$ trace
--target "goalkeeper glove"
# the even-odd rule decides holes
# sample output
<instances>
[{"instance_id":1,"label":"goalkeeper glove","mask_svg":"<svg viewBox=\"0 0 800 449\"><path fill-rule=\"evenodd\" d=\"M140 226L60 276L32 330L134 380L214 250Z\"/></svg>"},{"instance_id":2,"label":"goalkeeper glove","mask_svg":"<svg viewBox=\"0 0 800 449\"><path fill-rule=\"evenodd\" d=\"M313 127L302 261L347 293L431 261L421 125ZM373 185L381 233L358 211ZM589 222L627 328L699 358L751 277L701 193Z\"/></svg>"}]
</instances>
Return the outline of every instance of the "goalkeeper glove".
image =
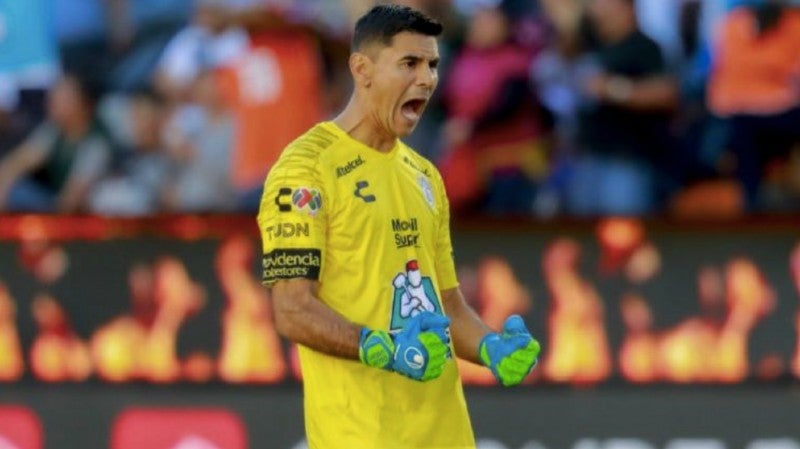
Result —
<instances>
[{"instance_id":1,"label":"goalkeeper glove","mask_svg":"<svg viewBox=\"0 0 800 449\"><path fill-rule=\"evenodd\" d=\"M415 380L426 381L439 377L442 373L447 359L451 357L447 327L450 321L447 317L429 312L422 312L408 320L406 326L395 335L385 331L362 328L359 346L359 358L365 365L396 372Z\"/></svg>"},{"instance_id":2,"label":"goalkeeper glove","mask_svg":"<svg viewBox=\"0 0 800 449\"><path fill-rule=\"evenodd\" d=\"M479 346L479 358L485 366L489 367L496 379L504 386L510 386L520 384L537 363L540 350L540 345L537 340L533 339L519 315L511 315L504 323L502 333L490 333L483 338Z\"/></svg>"}]
</instances>

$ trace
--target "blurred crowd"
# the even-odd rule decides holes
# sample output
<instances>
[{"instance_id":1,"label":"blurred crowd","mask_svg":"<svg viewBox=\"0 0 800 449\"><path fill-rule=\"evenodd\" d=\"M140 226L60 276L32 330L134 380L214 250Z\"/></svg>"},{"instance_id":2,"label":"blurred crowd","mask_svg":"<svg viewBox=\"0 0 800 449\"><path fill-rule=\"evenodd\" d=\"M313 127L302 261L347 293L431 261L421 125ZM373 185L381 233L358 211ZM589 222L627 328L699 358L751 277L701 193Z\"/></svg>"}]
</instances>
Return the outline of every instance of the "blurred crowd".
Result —
<instances>
[{"instance_id":1,"label":"blurred crowd","mask_svg":"<svg viewBox=\"0 0 800 449\"><path fill-rule=\"evenodd\" d=\"M663 214L700 217L732 217L748 213L800 212L800 6L791 0L403 0L445 23L441 44L440 87L409 144L438 164L456 214L542 217ZM0 212L53 212L132 216L165 213L247 212L257 209L264 177L284 146L313 124L331 117L343 106L351 90L347 61L351 26L375 0L30 0L0 3Z\"/></svg>"}]
</instances>

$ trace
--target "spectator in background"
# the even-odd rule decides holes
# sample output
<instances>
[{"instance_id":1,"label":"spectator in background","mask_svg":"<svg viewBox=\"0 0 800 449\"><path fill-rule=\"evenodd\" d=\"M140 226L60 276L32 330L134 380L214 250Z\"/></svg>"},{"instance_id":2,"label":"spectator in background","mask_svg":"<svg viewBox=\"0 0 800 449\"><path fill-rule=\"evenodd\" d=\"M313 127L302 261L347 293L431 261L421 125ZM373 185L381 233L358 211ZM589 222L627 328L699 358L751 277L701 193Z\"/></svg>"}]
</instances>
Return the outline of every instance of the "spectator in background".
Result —
<instances>
[{"instance_id":1,"label":"spectator in background","mask_svg":"<svg viewBox=\"0 0 800 449\"><path fill-rule=\"evenodd\" d=\"M171 163L164 149L162 140L163 124L166 119L166 106L162 98L152 91L141 91L134 94L126 104L128 122L127 126L130 130L130 149L122 155L118 171L104 179L92 192L90 202L91 211L104 215L121 215L130 216L154 214L160 210L160 198L170 173Z\"/></svg>"},{"instance_id":2,"label":"spectator in background","mask_svg":"<svg viewBox=\"0 0 800 449\"><path fill-rule=\"evenodd\" d=\"M155 84L159 92L171 101L176 102L187 98L196 77L203 71L219 67L242 56L248 48L249 39L245 31L240 28L230 25L230 13L225 0L195 0L195 9L192 19L192 23L178 33L167 45L156 69Z\"/></svg>"},{"instance_id":3,"label":"spectator in background","mask_svg":"<svg viewBox=\"0 0 800 449\"><path fill-rule=\"evenodd\" d=\"M98 93L90 83L74 75L67 74L60 79L49 94L48 103L48 119L34 131L32 135L0 162L0 210L49 212L56 211L70 213L83 210L90 190L105 173L109 166L111 158L111 150L103 127L95 117L94 108Z\"/></svg>"},{"instance_id":4,"label":"spectator in background","mask_svg":"<svg viewBox=\"0 0 800 449\"><path fill-rule=\"evenodd\" d=\"M19 93L16 84L10 76L4 74L0 74L0 157L17 144L22 133L21 126L14 114L19 100Z\"/></svg>"},{"instance_id":5,"label":"spectator in background","mask_svg":"<svg viewBox=\"0 0 800 449\"><path fill-rule=\"evenodd\" d=\"M586 55L583 34L586 23L586 15L582 0L542 0L542 11L552 30L550 43L531 64L531 75L532 81L543 104L555 117L559 137L563 139L561 146L571 148L575 137L577 125L577 110L580 100L583 81L582 74L588 70L583 68L590 65L591 61Z\"/></svg>"},{"instance_id":6,"label":"spectator in background","mask_svg":"<svg viewBox=\"0 0 800 449\"><path fill-rule=\"evenodd\" d=\"M728 123L729 135L727 148L734 161L736 174L744 190L748 209L755 210L767 205L760 196L766 193L762 187L763 174L771 161L786 161L791 148L800 144L800 11L781 0L770 0L762 4L736 8L724 18L713 53L713 67L708 85L710 110ZM800 197L800 192L795 192L795 197Z\"/></svg>"},{"instance_id":7,"label":"spectator in background","mask_svg":"<svg viewBox=\"0 0 800 449\"><path fill-rule=\"evenodd\" d=\"M658 45L638 29L634 0L592 0L589 9L591 22L600 44L594 55L597 65L595 74L588 76L583 88L584 100L580 107L578 125L578 147L580 152L568 191L568 201L571 212L578 215L616 214L635 215L651 212L656 204L658 187L669 173L669 114L677 105L677 86L673 78L665 73L665 64Z\"/></svg>"},{"instance_id":8,"label":"spectator in background","mask_svg":"<svg viewBox=\"0 0 800 449\"><path fill-rule=\"evenodd\" d=\"M114 53L114 62L109 81L114 90L133 91L149 87L154 69L166 45L180 29L186 25L192 12L193 0L105 0L108 10L110 39Z\"/></svg>"},{"instance_id":9,"label":"spectator in background","mask_svg":"<svg viewBox=\"0 0 800 449\"><path fill-rule=\"evenodd\" d=\"M108 6L109 2L102 0L52 0L54 8L55 32L58 41L61 60L64 66L69 70L82 71L89 68L98 69L106 69L109 62L108 27L110 20Z\"/></svg>"},{"instance_id":10,"label":"spectator in background","mask_svg":"<svg viewBox=\"0 0 800 449\"><path fill-rule=\"evenodd\" d=\"M132 22L137 34L151 31L155 28L163 26L171 27L177 24L185 24L190 18L195 0L109 0L115 2L125 11L129 21Z\"/></svg>"},{"instance_id":11,"label":"spectator in background","mask_svg":"<svg viewBox=\"0 0 800 449\"><path fill-rule=\"evenodd\" d=\"M176 114L168 131L167 142L168 150L176 170L174 176L170 176L162 198L166 211L181 212L207 212L233 210L237 205L230 177L231 154L234 132L234 122L218 90L214 72L208 71L200 75L193 84L193 104L184 106Z\"/></svg>"},{"instance_id":12,"label":"spectator in background","mask_svg":"<svg viewBox=\"0 0 800 449\"><path fill-rule=\"evenodd\" d=\"M348 26L350 27L354 26L358 18L365 13L372 7L376 5L376 0L340 0L340 6L346 11Z\"/></svg>"},{"instance_id":13,"label":"spectator in background","mask_svg":"<svg viewBox=\"0 0 800 449\"><path fill-rule=\"evenodd\" d=\"M28 0L24 1L0 1L0 157L20 142L45 116L44 105L46 93L58 77L59 70L57 42L52 32L53 20L53 10L50 0Z\"/></svg>"},{"instance_id":14,"label":"spectator in background","mask_svg":"<svg viewBox=\"0 0 800 449\"><path fill-rule=\"evenodd\" d=\"M456 55L446 79L443 101L448 116L443 129L445 141L445 158L440 165L453 209L463 212L476 200L482 210L490 214L531 214L537 181L545 174L547 162L542 142L543 128L536 109L536 101L528 84L528 68L534 54L529 48L520 45L510 37L511 18L506 15L499 1L476 9L469 25L464 48Z\"/></svg>"},{"instance_id":15,"label":"spectator in background","mask_svg":"<svg viewBox=\"0 0 800 449\"><path fill-rule=\"evenodd\" d=\"M269 6L244 11L241 18L252 34L252 43L246 53L232 61L220 70L220 89L237 122L231 166L231 178L238 198L237 203L241 210L256 211L260 202L263 180L285 146L324 117L325 95L339 96L350 88L335 81L328 88L324 88L323 65L320 55L320 47L327 47L341 56L343 62L347 61L348 47L337 48L336 44L331 45L306 23L291 21L297 18L290 15L292 9Z\"/></svg>"},{"instance_id":16,"label":"spectator in background","mask_svg":"<svg viewBox=\"0 0 800 449\"><path fill-rule=\"evenodd\" d=\"M578 114L582 98L581 92L587 76L594 73L594 62L585 50L588 43L585 37L588 22L583 0L541 0L542 15L551 28L551 35L548 46L533 60L530 69L530 77L542 106L546 110L553 121L554 126L551 142L551 172L545 189L551 193L551 213L558 212L562 209L574 157L577 150Z\"/></svg>"},{"instance_id":17,"label":"spectator in background","mask_svg":"<svg viewBox=\"0 0 800 449\"><path fill-rule=\"evenodd\" d=\"M674 66L680 58L681 52L680 16L682 7L693 0L635 0L635 8L637 16L637 22L641 31L656 42L661 50L665 63L669 67Z\"/></svg>"}]
</instances>

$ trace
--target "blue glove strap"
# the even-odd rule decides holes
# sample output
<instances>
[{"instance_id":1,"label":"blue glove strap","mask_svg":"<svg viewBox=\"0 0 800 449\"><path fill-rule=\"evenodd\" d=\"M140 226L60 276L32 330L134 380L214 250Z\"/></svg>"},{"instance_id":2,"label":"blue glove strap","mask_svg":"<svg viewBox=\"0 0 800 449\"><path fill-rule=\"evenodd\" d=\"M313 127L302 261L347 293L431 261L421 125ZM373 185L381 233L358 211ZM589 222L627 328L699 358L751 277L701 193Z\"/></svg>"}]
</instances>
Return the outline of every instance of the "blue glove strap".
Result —
<instances>
[{"instance_id":1,"label":"blue glove strap","mask_svg":"<svg viewBox=\"0 0 800 449\"><path fill-rule=\"evenodd\" d=\"M360 331L359 348L359 359L366 365L391 371L395 349L395 345L390 334L386 331L372 330L365 327Z\"/></svg>"},{"instance_id":2,"label":"blue glove strap","mask_svg":"<svg viewBox=\"0 0 800 449\"><path fill-rule=\"evenodd\" d=\"M494 343L501 338L497 333L489 333L483 337L479 345L478 350L478 357L484 365L494 371L493 365L496 365L497 361L493 362L489 353L488 346L489 341L490 342Z\"/></svg>"}]
</instances>

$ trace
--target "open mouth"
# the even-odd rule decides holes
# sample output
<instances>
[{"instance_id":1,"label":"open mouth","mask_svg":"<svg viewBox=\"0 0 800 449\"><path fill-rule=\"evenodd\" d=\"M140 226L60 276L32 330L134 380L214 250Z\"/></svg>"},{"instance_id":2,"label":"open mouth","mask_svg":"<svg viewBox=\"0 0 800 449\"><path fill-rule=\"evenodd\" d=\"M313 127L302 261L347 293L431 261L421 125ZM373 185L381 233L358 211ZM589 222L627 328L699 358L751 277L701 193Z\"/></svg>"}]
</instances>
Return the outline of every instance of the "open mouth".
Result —
<instances>
[{"instance_id":1,"label":"open mouth","mask_svg":"<svg viewBox=\"0 0 800 449\"><path fill-rule=\"evenodd\" d=\"M414 122L418 121L422 113L427 102L427 100L420 98L407 100L401 107L402 115L407 119Z\"/></svg>"}]
</instances>

